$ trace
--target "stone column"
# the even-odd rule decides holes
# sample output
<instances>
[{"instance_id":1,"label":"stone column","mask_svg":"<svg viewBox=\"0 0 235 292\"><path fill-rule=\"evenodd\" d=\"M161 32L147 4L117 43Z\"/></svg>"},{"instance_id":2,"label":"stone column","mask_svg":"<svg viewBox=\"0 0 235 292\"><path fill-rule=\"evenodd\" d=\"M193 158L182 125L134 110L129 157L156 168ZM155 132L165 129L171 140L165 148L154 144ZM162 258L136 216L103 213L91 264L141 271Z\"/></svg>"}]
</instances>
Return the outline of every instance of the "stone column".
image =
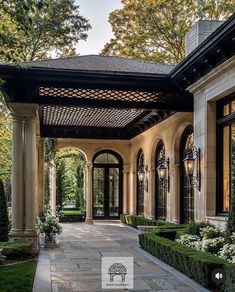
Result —
<instances>
[{"instance_id":1,"label":"stone column","mask_svg":"<svg viewBox=\"0 0 235 292\"><path fill-rule=\"evenodd\" d=\"M44 189L44 139L40 138L38 144L38 216L42 216L43 212L44 204L44 195L43 197Z\"/></svg>"},{"instance_id":2,"label":"stone column","mask_svg":"<svg viewBox=\"0 0 235 292\"><path fill-rule=\"evenodd\" d=\"M23 233L24 225L24 184L23 186L24 178L24 139L23 130L24 126L23 121L23 116L12 113L13 119L13 134L12 157L12 227L9 235L12 237L19 235Z\"/></svg>"},{"instance_id":3,"label":"stone column","mask_svg":"<svg viewBox=\"0 0 235 292\"><path fill-rule=\"evenodd\" d=\"M35 205L36 195L37 189L36 191L37 169L36 144L36 115L26 116L25 133L25 234L30 236L35 236L36 232L35 228L36 222Z\"/></svg>"},{"instance_id":4,"label":"stone column","mask_svg":"<svg viewBox=\"0 0 235 292\"><path fill-rule=\"evenodd\" d=\"M128 209L129 195L129 174L130 168L129 170L129 165L125 165L123 171L123 214L128 214L129 208Z\"/></svg>"},{"instance_id":5,"label":"stone column","mask_svg":"<svg viewBox=\"0 0 235 292\"><path fill-rule=\"evenodd\" d=\"M56 167L54 159L49 162L49 177L50 183L49 181L50 189L50 205L52 213L53 214L55 215L56 209Z\"/></svg>"},{"instance_id":6,"label":"stone column","mask_svg":"<svg viewBox=\"0 0 235 292\"><path fill-rule=\"evenodd\" d=\"M137 174L136 171L132 170L130 173L129 178L130 176L130 214L132 215L136 215L136 207L137 188L137 177L136 179Z\"/></svg>"},{"instance_id":7,"label":"stone column","mask_svg":"<svg viewBox=\"0 0 235 292\"><path fill-rule=\"evenodd\" d=\"M92 172L93 166L92 168L92 163L88 162L87 162L86 166L87 170L86 173L87 187L86 192L87 190L86 197L86 217L85 222L88 224L93 224L93 218L92 211L93 207L92 192Z\"/></svg>"},{"instance_id":8,"label":"stone column","mask_svg":"<svg viewBox=\"0 0 235 292\"><path fill-rule=\"evenodd\" d=\"M175 223L180 223L180 163L175 163L171 165L170 172L170 197L170 204L169 208L171 211L171 213L170 220L174 222Z\"/></svg>"}]
</instances>

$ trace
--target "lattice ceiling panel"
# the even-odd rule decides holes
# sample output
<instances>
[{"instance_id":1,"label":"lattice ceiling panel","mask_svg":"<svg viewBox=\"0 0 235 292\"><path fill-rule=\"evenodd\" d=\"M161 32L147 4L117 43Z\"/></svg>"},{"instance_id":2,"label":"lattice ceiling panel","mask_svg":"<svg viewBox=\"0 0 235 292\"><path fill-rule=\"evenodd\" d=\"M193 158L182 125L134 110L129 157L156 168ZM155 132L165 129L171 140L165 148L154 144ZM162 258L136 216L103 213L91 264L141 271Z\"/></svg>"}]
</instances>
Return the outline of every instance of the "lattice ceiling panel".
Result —
<instances>
[{"instance_id":1,"label":"lattice ceiling panel","mask_svg":"<svg viewBox=\"0 0 235 292\"><path fill-rule=\"evenodd\" d=\"M146 102L156 102L159 97L166 95L161 92L132 91L116 90L94 89L71 88L39 87L38 90L38 94L41 96L56 97L75 98L79 98L105 100L116 100L125 101Z\"/></svg>"},{"instance_id":2,"label":"lattice ceiling panel","mask_svg":"<svg viewBox=\"0 0 235 292\"><path fill-rule=\"evenodd\" d=\"M42 106L40 113L41 122L43 125L58 126L60 125L65 126L98 127L117 128L125 127L144 112L143 110L136 110L134 109L126 110L103 108L87 108L69 107L47 106Z\"/></svg>"}]
</instances>

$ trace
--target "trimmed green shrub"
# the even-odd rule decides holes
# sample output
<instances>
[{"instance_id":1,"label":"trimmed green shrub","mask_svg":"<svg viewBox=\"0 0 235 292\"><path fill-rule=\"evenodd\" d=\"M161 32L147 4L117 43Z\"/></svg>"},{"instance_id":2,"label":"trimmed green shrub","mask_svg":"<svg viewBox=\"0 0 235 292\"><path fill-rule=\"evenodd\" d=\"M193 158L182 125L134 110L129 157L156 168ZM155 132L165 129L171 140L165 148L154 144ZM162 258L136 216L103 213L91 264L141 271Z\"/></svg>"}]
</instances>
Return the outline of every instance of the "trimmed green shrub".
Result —
<instances>
[{"instance_id":1,"label":"trimmed green shrub","mask_svg":"<svg viewBox=\"0 0 235 292\"><path fill-rule=\"evenodd\" d=\"M188 225L187 229L187 233L191 235L195 235L200 236L201 229L206 227L208 226L212 226L212 225L206 222L197 222L191 221Z\"/></svg>"},{"instance_id":2,"label":"trimmed green shrub","mask_svg":"<svg viewBox=\"0 0 235 292\"><path fill-rule=\"evenodd\" d=\"M176 242L163 237L157 235L147 234L140 234L139 239L141 248L155 256L178 270L193 279L200 284L205 287L211 289L217 288L216 284L212 281L211 277L211 273L214 269L219 268L223 268L229 273L230 277L234 277L234 269L235 265L229 265L224 261L215 256L208 253L202 252L183 245ZM226 291L234 291L232 290L223 290Z\"/></svg>"},{"instance_id":3,"label":"trimmed green shrub","mask_svg":"<svg viewBox=\"0 0 235 292\"><path fill-rule=\"evenodd\" d=\"M11 242L0 242L0 249L2 249L2 254L8 258L14 258L22 256L31 253L32 244L34 244L30 241L18 240L17 241Z\"/></svg>"},{"instance_id":4,"label":"trimmed green shrub","mask_svg":"<svg viewBox=\"0 0 235 292\"><path fill-rule=\"evenodd\" d=\"M136 228L136 227L140 225L143 226L159 226L163 225L165 226L167 225L172 226L176 226L174 223L166 222L167 221L149 219L143 217L143 216L125 215L121 215L120 218L121 222L125 224L129 225Z\"/></svg>"},{"instance_id":5,"label":"trimmed green shrub","mask_svg":"<svg viewBox=\"0 0 235 292\"><path fill-rule=\"evenodd\" d=\"M220 291L225 292L234 292L235 290L235 265L233 264L227 264L223 267L225 268L226 276L226 280L220 287Z\"/></svg>"},{"instance_id":6,"label":"trimmed green shrub","mask_svg":"<svg viewBox=\"0 0 235 292\"><path fill-rule=\"evenodd\" d=\"M5 194L3 181L0 178L0 241L8 241L9 223L8 212L6 199Z\"/></svg>"}]
</instances>

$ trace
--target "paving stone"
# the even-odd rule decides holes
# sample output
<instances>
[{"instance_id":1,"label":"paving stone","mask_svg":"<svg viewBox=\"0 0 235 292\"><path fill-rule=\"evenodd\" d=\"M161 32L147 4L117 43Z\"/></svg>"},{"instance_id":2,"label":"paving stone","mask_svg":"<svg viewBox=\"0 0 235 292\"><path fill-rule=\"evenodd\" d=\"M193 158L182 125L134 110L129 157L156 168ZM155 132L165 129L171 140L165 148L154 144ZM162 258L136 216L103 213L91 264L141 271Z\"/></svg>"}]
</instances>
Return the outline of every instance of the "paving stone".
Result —
<instances>
[{"instance_id":1,"label":"paving stone","mask_svg":"<svg viewBox=\"0 0 235 292\"><path fill-rule=\"evenodd\" d=\"M33 292L51 292L102 291L115 291L107 289L101 290L101 260L103 256L112 257L133 257L134 261L134 291L162 291L166 292L185 291L189 292L194 291L200 291L200 289L194 289L194 283L190 286L180 278L172 273L172 268L167 270L143 254L138 249L138 234L134 229L118 224L111 224L107 222L101 222L90 225L83 223L73 223L63 224L63 232L58 239L59 247L54 249L41 249L39 259L35 280ZM128 291L124 289L116 291Z\"/></svg>"}]
</instances>

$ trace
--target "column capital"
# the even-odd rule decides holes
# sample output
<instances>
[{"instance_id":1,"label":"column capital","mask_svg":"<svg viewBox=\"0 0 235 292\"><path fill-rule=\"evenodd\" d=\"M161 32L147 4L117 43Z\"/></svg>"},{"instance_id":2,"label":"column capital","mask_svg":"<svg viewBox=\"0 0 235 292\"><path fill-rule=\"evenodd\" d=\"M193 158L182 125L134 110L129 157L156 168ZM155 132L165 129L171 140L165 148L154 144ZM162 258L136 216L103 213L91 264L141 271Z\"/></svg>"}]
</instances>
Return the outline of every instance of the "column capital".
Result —
<instances>
[{"instance_id":1,"label":"column capital","mask_svg":"<svg viewBox=\"0 0 235 292\"><path fill-rule=\"evenodd\" d=\"M128 165L123 165L123 173L129 173L130 171L130 166Z\"/></svg>"},{"instance_id":2,"label":"column capital","mask_svg":"<svg viewBox=\"0 0 235 292\"><path fill-rule=\"evenodd\" d=\"M39 108L38 104L18 103L8 103L8 105L14 115L15 114L20 115L24 117L37 117L38 109Z\"/></svg>"},{"instance_id":3,"label":"column capital","mask_svg":"<svg viewBox=\"0 0 235 292\"><path fill-rule=\"evenodd\" d=\"M24 115L14 112L11 112L10 115L12 116L13 122L22 122L24 119Z\"/></svg>"},{"instance_id":4,"label":"column capital","mask_svg":"<svg viewBox=\"0 0 235 292\"><path fill-rule=\"evenodd\" d=\"M93 163L91 162L87 162L86 161L85 166L87 169L88 170L92 170L93 166Z\"/></svg>"}]
</instances>

